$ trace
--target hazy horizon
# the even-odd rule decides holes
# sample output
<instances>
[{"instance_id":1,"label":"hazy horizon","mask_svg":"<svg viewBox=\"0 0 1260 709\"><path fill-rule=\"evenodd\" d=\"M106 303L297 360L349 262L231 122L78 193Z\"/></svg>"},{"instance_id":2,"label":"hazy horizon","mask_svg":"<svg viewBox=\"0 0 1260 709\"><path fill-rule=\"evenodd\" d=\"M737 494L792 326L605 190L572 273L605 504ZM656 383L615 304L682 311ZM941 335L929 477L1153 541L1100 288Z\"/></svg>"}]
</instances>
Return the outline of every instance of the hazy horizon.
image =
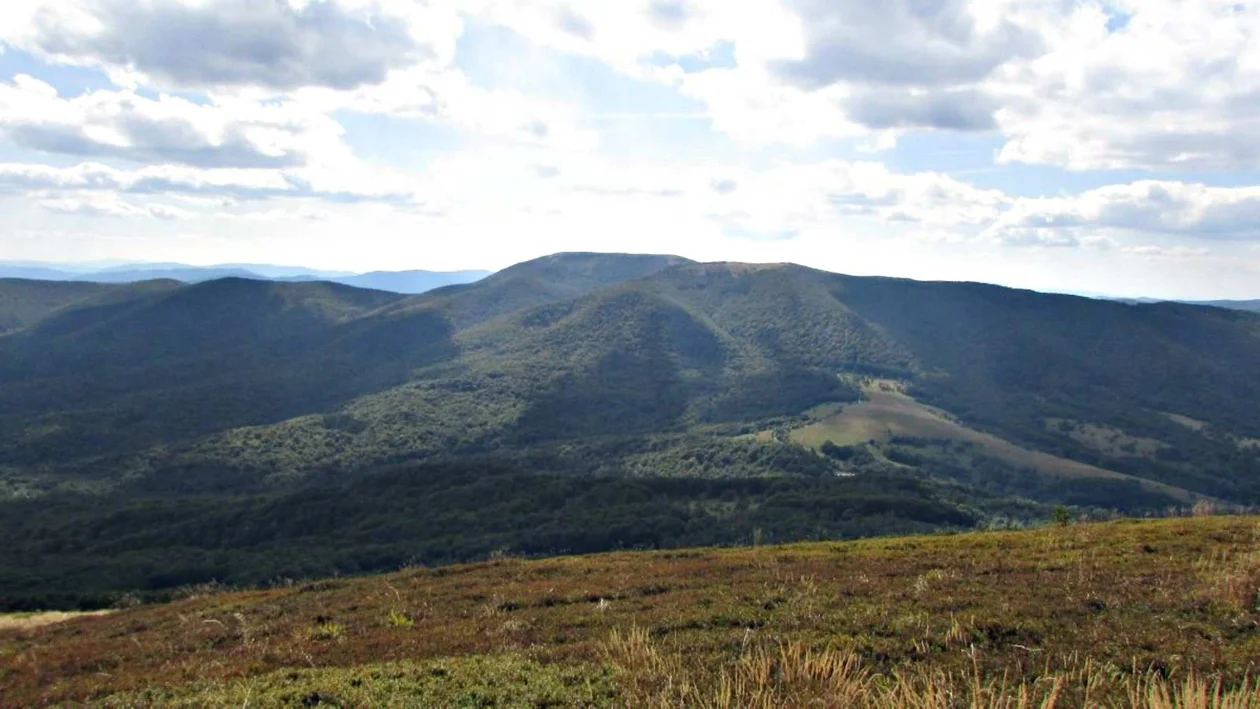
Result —
<instances>
[{"instance_id":1,"label":"hazy horizon","mask_svg":"<svg viewBox=\"0 0 1260 709\"><path fill-rule=\"evenodd\" d=\"M334 278L360 275L402 273L413 271L425 272L442 275L451 274L484 273L487 277L503 269L471 268L467 269L437 270L420 268L391 270L381 269L360 272L356 271L317 269L290 263L208 263L204 264L144 261L108 261L86 262L28 261L0 259L0 267L31 268L44 268L85 275L107 271L154 270L188 268L197 269L238 269L247 270L252 267L301 271L323 277ZM1165 299L1140 293L1120 293L1029 288L1022 289L1045 293L1075 296L1096 299L1121 300L1144 300L1161 301ZM1258 297L1218 298L1211 297L1172 299L1185 302L1242 301L1260 300ZM945 279L914 279L910 280L981 283L995 285L1005 285L989 281ZM593 252L611 255L624 254L629 252ZM868 274L872 277L900 277L881 274ZM838 271L828 271L845 275L856 275ZM544 258L555 254L544 254L535 258ZM267 278L266 273L255 273L261 277ZM774 262L804 266L792 262ZM1003 286L1017 288L1021 286Z\"/></svg>"}]
</instances>

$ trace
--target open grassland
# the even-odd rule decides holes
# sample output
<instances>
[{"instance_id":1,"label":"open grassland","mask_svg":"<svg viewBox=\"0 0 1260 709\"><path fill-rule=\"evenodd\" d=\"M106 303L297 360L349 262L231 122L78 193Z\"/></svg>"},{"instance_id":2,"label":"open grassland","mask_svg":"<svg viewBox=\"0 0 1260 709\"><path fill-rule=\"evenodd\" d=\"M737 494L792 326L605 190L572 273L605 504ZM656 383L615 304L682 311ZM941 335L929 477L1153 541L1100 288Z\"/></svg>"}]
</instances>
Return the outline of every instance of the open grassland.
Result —
<instances>
[{"instance_id":1,"label":"open grassland","mask_svg":"<svg viewBox=\"0 0 1260 709\"><path fill-rule=\"evenodd\" d=\"M1172 413L1163 414L1172 421L1197 432L1203 432L1208 426L1206 422L1186 416Z\"/></svg>"},{"instance_id":2,"label":"open grassland","mask_svg":"<svg viewBox=\"0 0 1260 709\"><path fill-rule=\"evenodd\" d=\"M965 426L944 411L921 403L904 393L898 383L885 380L877 380L864 388L865 399L834 412L819 408L824 414L819 421L791 431L790 437L793 442L817 449L828 441L841 446L862 444L871 441L887 441L895 437L958 440L976 445L988 456L1020 468L1032 468L1043 474L1061 478L1138 479L1117 472L1023 447L994 435ZM1144 480L1140 483L1149 490L1165 493L1184 502L1192 502L1194 496L1179 488Z\"/></svg>"},{"instance_id":3,"label":"open grassland","mask_svg":"<svg viewBox=\"0 0 1260 709\"><path fill-rule=\"evenodd\" d=\"M821 706L1014 707L1023 706L1260 707L1254 684L1260 670L1260 518L1231 517L1109 522L1018 532L990 532L752 548L622 553L531 561L506 558L473 565L409 569L386 576L328 580L269 590L218 593L37 628L0 630L0 706L79 704L114 706Z\"/></svg>"},{"instance_id":4,"label":"open grassland","mask_svg":"<svg viewBox=\"0 0 1260 709\"><path fill-rule=\"evenodd\" d=\"M1114 427L1055 418L1046 419L1046 429L1066 432L1071 439L1105 455L1116 457L1131 457L1154 458L1160 451L1169 447L1166 443L1155 439L1131 435L1120 429Z\"/></svg>"}]
</instances>

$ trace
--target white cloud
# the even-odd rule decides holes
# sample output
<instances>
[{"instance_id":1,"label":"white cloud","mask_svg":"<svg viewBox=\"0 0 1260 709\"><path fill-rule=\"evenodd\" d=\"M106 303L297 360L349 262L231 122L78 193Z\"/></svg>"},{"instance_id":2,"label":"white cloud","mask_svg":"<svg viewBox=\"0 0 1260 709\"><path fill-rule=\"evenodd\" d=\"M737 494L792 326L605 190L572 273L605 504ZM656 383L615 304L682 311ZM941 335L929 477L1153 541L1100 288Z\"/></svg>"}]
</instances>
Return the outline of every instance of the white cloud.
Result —
<instances>
[{"instance_id":1,"label":"white cloud","mask_svg":"<svg viewBox=\"0 0 1260 709\"><path fill-rule=\"evenodd\" d=\"M1099 231L1156 234L1199 240L1251 241L1260 239L1260 187L1227 188L1168 181L1142 181L1096 188L1071 197L1018 199L990 228L990 236L1009 243L1039 243L1074 240L1078 237Z\"/></svg>"},{"instance_id":2,"label":"white cloud","mask_svg":"<svg viewBox=\"0 0 1260 709\"><path fill-rule=\"evenodd\" d=\"M96 65L118 73L132 73L146 84L177 88L260 87L280 93L309 85L348 89L383 82L390 71L428 62L449 60L460 30L458 17L410 0L68 0L48 0L34 4L18 0L24 7L9 11L5 30L0 30L0 38L49 60L80 65Z\"/></svg>"},{"instance_id":3,"label":"white cloud","mask_svg":"<svg viewBox=\"0 0 1260 709\"><path fill-rule=\"evenodd\" d=\"M263 104L241 99L225 99L215 104L198 104L183 98L164 96L152 100L131 91L93 91L74 98L61 98L53 86L26 75L18 75L11 84L0 84L0 133L17 146L38 151L100 158L111 157L146 163L176 163L205 167L249 167L272 168L294 167L348 154L341 141L342 129L334 120L291 103Z\"/></svg>"},{"instance_id":4,"label":"white cloud","mask_svg":"<svg viewBox=\"0 0 1260 709\"><path fill-rule=\"evenodd\" d=\"M194 215L186 210L162 204L149 204L141 206L122 200L113 195L93 195L85 197L43 199L37 203L40 208L55 213L86 216L123 217L147 217L165 220L189 219Z\"/></svg>"},{"instance_id":5,"label":"white cloud","mask_svg":"<svg viewBox=\"0 0 1260 709\"><path fill-rule=\"evenodd\" d=\"M113 143L126 144L135 158L210 166L286 167L305 162L312 137L333 144L339 134L334 120L316 114L343 109L444 122L476 136L569 149L591 149L595 134L582 128L575 112L560 102L543 100L506 89L488 90L474 85L452 64L463 23L450 4L392 0L42 0L18 12L11 9L0 39L54 62L101 67L120 85L207 92L213 106L201 106L173 97L151 102L128 92L102 92L63 101L60 107L31 106L36 97L55 102L44 90L13 98L22 130L9 132L35 146L101 156L114 154ZM168 142L149 159L143 153L145 138ZM87 137L82 124L92 118L111 125L93 126ZM290 98L279 106L261 100L278 96ZM43 124L58 113L53 126Z\"/></svg>"},{"instance_id":6,"label":"white cloud","mask_svg":"<svg viewBox=\"0 0 1260 709\"><path fill-rule=\"evenodd\" d=\"M629 76L666 83L705 103L715 128L748 143L807 146L822 138L878 136L875 147L887 148L898 133L918 129L990 131L1006 138L999 160L1061 165L1073 169L1120 168L1252 168L1260 166L1260 145L1250 136L1260 119L1260 4L1218 0L947 0L943 2L840 0L794 0L736 3L695 0L680 2L565 3L551 0L479 0L469 6L484 19L504 25L547 47L600 59ZM705 64L724 46L733 62Z\"/></svg>"},{"instance_id":7,"label":"white cloud","mask_svg":"<svg viewBox=\"0 0 1260 709\"><path fill-rule=\"evenodd\" d=\"M943 0L927 3L911 0L789 0L789 4L798 12L806 29L806 51L800 59L775 62L775 71L787 80L815 89L845 81L864 86L943 87L970 85L986 79L996 68L1016 58L1040 54L1042 42L1039 32L1025 23L1012 5L985 3L968 0Z\"/></svg>"},{"instance_id":8,"label":"white cloud","mask_svg":"<svg viewBox=\"0 0 1260 709\"><path fill-rule=\"evenodd\" d=\"M996 119L1008 140L998 160L1060 165L1074 169L1121 168L1232 168L1260 166L1260 148L1251 136L1260 120L1260 4L1215 0L1125 0L1112 3L1112 14L1096 3L1081 3L1045 24L1054 30L1050 51L1038 59L1008 66L993 83L993 90L1001 94L1003 106ZM1121 13L1128 23L1112 32L1116 13Z\"/></svg>"},{"instance_id":9,"label":"white cloud","mask_svg":"<svg viewBox=\"0 0 1260 709\"><path fill-rule=\"evenodd\" d=\"M745 142L807 144L821 137L859 136L874 130L932 127L971 130L991 128L997 104L979 85L1001 63L1036 52L1041 38L1022 17L1005 17L984 7L993 4L956 0L934 5L911 2L870 3L865 0L779 2L764 0L735 4L714 0L648 1L572 4L518 0L483 0L475 5L484 19L505 25L534 41L560 50L597 57L630 76L665 82L706 103L717 128ZM715 53L726 47L732 63L713 62Z\"/></svg>"}]
</instances>

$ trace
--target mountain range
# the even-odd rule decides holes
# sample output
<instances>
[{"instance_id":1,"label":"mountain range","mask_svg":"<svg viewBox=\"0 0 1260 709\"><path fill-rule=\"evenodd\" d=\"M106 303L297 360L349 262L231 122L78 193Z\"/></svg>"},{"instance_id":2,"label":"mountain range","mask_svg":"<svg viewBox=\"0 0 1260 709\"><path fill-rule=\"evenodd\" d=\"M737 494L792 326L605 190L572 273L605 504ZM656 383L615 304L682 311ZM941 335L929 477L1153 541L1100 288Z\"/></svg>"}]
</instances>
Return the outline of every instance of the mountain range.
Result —
<instances>
[{"instance_id":1,"label":"mountain range","mask_svg":"<svg viewBox=\"0 0 1260 709\"><path fill-rule=\"evenodd\" d=\"M558 254L511 267L477 281L410 296L329 282L234 279L100 283L0 279L0 529L10 543L0 558L0 602L74 604L107 592L162 589L214 579L241 582L474 558L503 548L529 554L639 546L732 543L754 534L780 540L1015 523L1046 517L1052 505L1143 513L1198 503L1241 506L1260 504L1260 314L1174 303L1133 304L973 284L846 276L788 264L698 263L668 255Z\"/></svg>"},{"instance_id":2,"label":"mountain range","mask_svg":"<svg viewBox=\"0 0 1260 709\"><path fill-rule=\"evenodd\" d=\"M111 283L134 283L149 280L173 280L191 284L226 278L298 282L309 281L326 281L362 288L409 294L419 294L442 286L473 282L489 275L489 271L472 270L445 272L419 270L370 272L332 271L262 264L227 264L207 266L194 266L176 263L69 264L27 262L0 262L0 279L19 279L53 281Z\"/></svg>"}]
</instances>

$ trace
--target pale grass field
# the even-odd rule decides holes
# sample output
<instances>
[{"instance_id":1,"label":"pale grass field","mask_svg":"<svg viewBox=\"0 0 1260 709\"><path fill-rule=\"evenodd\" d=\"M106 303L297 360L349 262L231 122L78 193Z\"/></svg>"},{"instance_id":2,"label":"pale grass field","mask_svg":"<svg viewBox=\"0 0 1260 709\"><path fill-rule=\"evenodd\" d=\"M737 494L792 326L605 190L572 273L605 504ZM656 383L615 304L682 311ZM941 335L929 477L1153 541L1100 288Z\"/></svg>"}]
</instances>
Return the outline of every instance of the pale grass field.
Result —
<instances>
[{"instance_id":1,"label":"pale grass field","mask_svg":"<svg viewBox=\"0 0 1260 709\"><path fill-rule=\"evenodd\" d=\"M873 440L886 441L895 436L957 440L977 444L988 456L1021 468L1033 468L1045 474L1062 478L1091 478L1136 479L1113 471L1021 447L997 436L970 428L960 423L946 412L921 403L902 392L898 383L876 380L865 388L866 399L860 403L849 405L817 422L791 431L791 441L816 449L829 440L838 445L854 445ZM1194 497L1184 490L1143 480L1143 486L1191 503Z\"/></svg>"},{"instance_id":2,"label":"pale grass field","mask_svg":"<svg viewBox=\"0 0 1260 709\"><path fill-rule=\"evenodd\" d=\"M104 615L113 611L104 610L89 612L63 612L57 611L51 612L0 614L0 630L25 630L39 628L68 621L78 618Z\"/></svg>"}]
</instances>

